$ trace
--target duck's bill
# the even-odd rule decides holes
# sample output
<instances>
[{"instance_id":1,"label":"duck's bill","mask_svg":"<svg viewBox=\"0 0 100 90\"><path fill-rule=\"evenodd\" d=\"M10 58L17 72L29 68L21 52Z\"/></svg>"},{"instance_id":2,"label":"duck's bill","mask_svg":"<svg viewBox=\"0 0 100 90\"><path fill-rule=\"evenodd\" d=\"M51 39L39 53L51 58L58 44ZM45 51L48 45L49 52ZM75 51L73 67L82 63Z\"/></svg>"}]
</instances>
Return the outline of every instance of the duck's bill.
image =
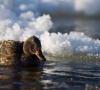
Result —
<instances>
[{"instance_id":1,"label":"duck's bill","mask_svg":"<svg viewBox=\"0 0 100 90\"><path fill-rule=\"evenodd\" d=\"M36 55L39 59L39 60L46 61L46 59L42 53L41 49L39 49L35 52L33 52L30 50L31 53Z\"/></svg>"},{"instance_id":2,"label":"duck's bill","mask_svg":"<svg viewBox=\"0 0 100 90\"><path fill-rule=\"evenodd\" d=\"M41 49L40 51L39 49L36 54L39 59L43 61L46 61L46 59L42 53Z\"/></svg>"},{"instance_id":3,"label":"duck's bill","mask_svg":"<svg viewBox=\"0 0 100 90\"><path fill-rule=\"evenodd\" d=\"M37 56L40 60L45 61L46 61L46 58L42 55L44 54L37 54Z\"/></svg>"}]
</instances>

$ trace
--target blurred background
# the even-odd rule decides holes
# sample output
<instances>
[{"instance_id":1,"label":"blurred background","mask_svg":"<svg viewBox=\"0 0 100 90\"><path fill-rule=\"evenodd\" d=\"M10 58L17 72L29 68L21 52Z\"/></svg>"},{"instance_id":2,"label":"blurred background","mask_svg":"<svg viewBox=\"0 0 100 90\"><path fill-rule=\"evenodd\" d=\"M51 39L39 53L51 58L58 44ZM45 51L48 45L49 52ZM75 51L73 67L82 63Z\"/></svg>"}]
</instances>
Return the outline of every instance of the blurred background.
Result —
<instances>
[{"instance_id":1,"label":"blurred background","mask_svg":"<svg viewBox=\"0 0 100 90\"><path fill-rule=\"evenodd\" d=\"M0 0L0 5L4 5L7 9L9 9L15 13L16 15L20 15L23 12L31 11L34 12L34 16L36 17L40 16L44 14L48 14L50 15L53 22L53 26L50 32L55 32L68 33L72 31L83 32L84 32L84 34L92 38L96 39L100 39L100 0L25 0Z\"/></svg>"}]
</instances>

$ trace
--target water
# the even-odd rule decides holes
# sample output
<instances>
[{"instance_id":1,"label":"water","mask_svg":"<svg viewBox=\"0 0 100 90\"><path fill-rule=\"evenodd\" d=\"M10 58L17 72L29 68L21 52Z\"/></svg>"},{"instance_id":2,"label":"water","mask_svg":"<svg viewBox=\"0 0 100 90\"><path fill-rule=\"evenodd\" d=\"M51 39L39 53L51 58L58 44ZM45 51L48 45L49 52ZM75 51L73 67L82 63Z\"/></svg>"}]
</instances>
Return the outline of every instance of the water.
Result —
<instances>
[{"instance_id":1,"label":"water","mask_svg":"<svg viewBox=\"0 0 100 90\"><path fill-rule=\"evenodd\" d=\"M3 90L75 90L100 90L100 58L97 54L93 55L92 55L88 53L87 55L81 54L83 55L77 54L65 57L53 57L49 55L46 56L47 60L44 64L44 66L42 67L26 67L20 68L16 67L0 66L0 89ZM58 31L62 33L70 33L70 31L75 31L84 32L85 34L93 39L100 39L100 24L99 26L100 21L99 20L77 19L64 19L60 20L54 20L54 25L50 32L54 32L57 33Z\"/></svg>"},{"instance_id":2,"label":"water","mask_svg":"<svg viewBox=\"0 0 100 90\"><path fill-rule=\"evenodd\" d=\"M67 58L63 59L61 58L57 59L53 58L53 60L49 59L51 61L47 61L45 64L46 68L45 67L43 73L44 71L43 79L42 81L45 85L44 89L51 90L74 90L72 89L79 90L85 90L87 85L92 85L94 88L96 85L99 89L100 85L100 64L99 64L100 62L96 61L97 62L93 61L84 60L66 59ZM95 90L97 89L92 89Z\"/></svg>"},{"instance_id":3,"label":"water","mask_svg":"<svg viewBox=\"0 0 100 90\"><path fill-rule=\"evenodd\" d=\"M86 35L94 39L99 39L100 41L100 20L93 18L95 19L81 18L76 18L68 17L70 18L65 18L61 19L63 18L59 19L52 19L53 23L54 23L53 28L49 31L52 32L57 32L55 33L60 32L64 34L65 33L70 33L71 31L82 32Z\"/></svg>"},{"instance_id":4,"label":"water","mask_svg":"<svg viewBox=\"0 0 100 90\"><path fill-rule=\"evenodd\" d=\"M47 57L47 61L45 62L44 67L40 67L36 68L36 67L19 68L0 66L0 89L3 90L74 90L72 89L79 90L99 90L100 86L100 61L98 61L92 60L94 61L88 60L77 60L73 59L61 58ZM95 88L93 89L87 89L89 88ZM99 89L94 89L97 88Z\"/></svg>"}]
</instances>

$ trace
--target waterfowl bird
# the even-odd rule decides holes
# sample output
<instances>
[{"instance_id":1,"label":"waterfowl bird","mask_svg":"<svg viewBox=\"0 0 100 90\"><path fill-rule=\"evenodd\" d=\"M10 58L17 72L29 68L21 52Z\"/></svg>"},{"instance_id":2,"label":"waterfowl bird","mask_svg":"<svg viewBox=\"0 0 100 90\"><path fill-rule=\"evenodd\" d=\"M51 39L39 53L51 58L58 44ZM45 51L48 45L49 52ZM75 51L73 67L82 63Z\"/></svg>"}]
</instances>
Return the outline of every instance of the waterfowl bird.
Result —
<instances>
[{"instance_id":1,"label":"waterfowl bird","mask_svg":"<svg viewBox=\"0 0 100 90\"><path fill-rule=\"evenodd\" d=\"M40 40L36 37L34 36L29 37L25 42L16 41L12 40L4 41L0 41L0 65L4 65L17 66L36 66L40 64L40 62L45 61L46 61L46 60L41 50L41 44Z\"/></svg>"}]
</instances>

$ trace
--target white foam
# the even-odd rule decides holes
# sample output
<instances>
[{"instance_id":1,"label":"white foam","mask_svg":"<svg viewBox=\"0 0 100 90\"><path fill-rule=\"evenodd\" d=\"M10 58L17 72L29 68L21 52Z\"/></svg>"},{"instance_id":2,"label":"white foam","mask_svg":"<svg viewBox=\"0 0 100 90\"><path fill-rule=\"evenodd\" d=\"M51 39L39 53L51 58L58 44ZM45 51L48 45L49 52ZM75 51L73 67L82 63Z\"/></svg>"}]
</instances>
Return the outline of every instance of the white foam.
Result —
<instances>
[{"instance_id":1,"label":"white foam","mask_svg":"<svg viewBox=\"0 0 100 90\"><path fill-rule=\"evenodd\" d=\"M54 33L51 33L51 34L47 32L43 33L45 34L42 34L40 38L42 42L43 50L44 51L47 53L49 53L51 55L56 56L60 56L64 57L70 55L74 53L83 54L87 54L89 53L94 54L98 54L96 53L100 54L100 42L99 40L95 40L91 38L87 37L89 36L84 35L84 33L74 32L70 32L69 35L67 33L63 34L59 33L58 34Z\"/></svg>"},{"instance_id":2,"label":"white foam","mask_svg":"<svg viewBox=\"0 0 100 90\"><path fill-rule=\"evenodd\" d=\"M0 8L0 13L2 13L2 15L0 17L0 40L6 40L10 39L23 41L25 40L29 37L33 35L34 35L40 38L42 44L42 48L43 52L44 52L49 55L56 56L64 57L70 55L74 53L78 53L85 54L83 53L89 54L87 53L94 54L100 54L100 41L98 40L93 39L85 35L81 32L70 32L69 34L65 33L66 34L58 33L49 33L49 31L53 24L49 15L44 15L37 18L34 17L34 13L30 11L26 12L27 13L22 13L18 16L13 12L7 9L2 6Z\"/></svg>"},{"instance_id":3,"label":"white foam","mask_svg":"<svg viewBox=\"0 0 100 90\"><path fill-rule=\"evenodd\" d=\"M52 23L50 19L51 19L49 15L44 15L37 18L35 18L33 12L29 11L25 13L20 13L22 14L18 16L17 17L15 13L7 9L2 6L0 8L0 13L2 13L0 16L0 40L5 40L3 39L7 40L9 39L18 40L22 40L20 41L24 40L30 36L35 35L39 37L44 31L48 31L52 26Z\"/></svg>"},{"instance_id":4,"label":"white foam","mask_svg":"<svg viewBox=\"0 0 100 90\"><path fill-rule=\"evenodd\" d=\"M45 33L41 35L40 39L42 43L43 51L50 55L55 56L60 56L65 57L63 56L69 55L73 53L73 50L71 44L67 39L68 34L67 33L65 34L57 33L59 34L53 33L50 34L49 32L45 32Z\"/></svg>"}]
</instances>

